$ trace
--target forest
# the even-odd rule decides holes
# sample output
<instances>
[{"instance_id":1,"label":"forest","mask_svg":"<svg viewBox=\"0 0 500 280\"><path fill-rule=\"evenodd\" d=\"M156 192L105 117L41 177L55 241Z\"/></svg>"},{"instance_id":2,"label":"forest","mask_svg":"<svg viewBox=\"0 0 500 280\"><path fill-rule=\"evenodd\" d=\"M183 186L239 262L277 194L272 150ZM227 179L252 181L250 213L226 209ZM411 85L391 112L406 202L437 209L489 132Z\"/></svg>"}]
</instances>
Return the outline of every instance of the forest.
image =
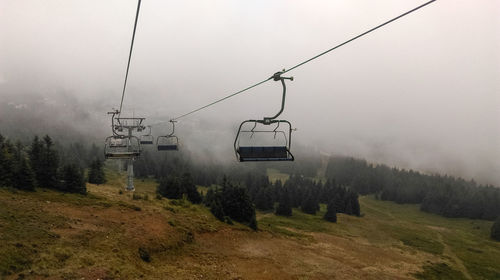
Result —
<instances>
[{"instance_id":1,"label":"forest","mask_svg":"<svg viewBox=\"0 0 500 280\"><path fill-rule=\"evenodd\" d=\"M329 178L335 178L339 184L346 185L363 195L370 194L375 194L377 198L401 203L421 204L420 210L452 218L464 217L462 218L493 220L500 215L500 189L491 185L479 185L474 180L467 181L461 178L446 175L430 174L424 174L417 171L394 168L381 164L370 164L363 160L351 158L336 157L329 160L326 173Z\"/></svg>"},{"instance_id":2,"label":"forest","mask_svg":"<svg viewBox=\"0 0 500 280\"><path fill-rule=\"evenodd\" d=\"M296 162L287 165L276 163L250 164L246 165L196 161L188 150L167 156L146 150L134 163L136 178L155 178L158 183L157 194L170 199L180 199L185 197L194 204L204 203L219 220L230 223L234 220L256 229L255 210L273 212L277 215L292 216L292 208L297 208L305 213L315 215L321 203L326 204L328 210L324 218L336 223L336 213L362 216L357 194L366 195L373 194L378 199L401 203L420 204L420 210L452 218L466 218L490 220L497 220L492 229L491 237L500 239L499 221L500 217L500 189L490 185L479 185L473 180L468 181L448 175L426 174L417 171L394 168L381 164L370 164L364 160L344 157L330 157L326 168L325 179L315 179L316 174L321 165L319 156L307 158L302 163ZM19 141L14 142L0 135L0 186L32 191L37 187L56 189L60 191L86 194L85 182L100 184L105 182L104 166L101 149L94 144L72 143L67 144L55 143L48 134L42 138L35 136L30 144L23 144ZM272 182L266 174L269 167L291 175L286 181L277 180ZM207 187L206 193L199 192L196 186Z\"/></svg>"}]
</instances>

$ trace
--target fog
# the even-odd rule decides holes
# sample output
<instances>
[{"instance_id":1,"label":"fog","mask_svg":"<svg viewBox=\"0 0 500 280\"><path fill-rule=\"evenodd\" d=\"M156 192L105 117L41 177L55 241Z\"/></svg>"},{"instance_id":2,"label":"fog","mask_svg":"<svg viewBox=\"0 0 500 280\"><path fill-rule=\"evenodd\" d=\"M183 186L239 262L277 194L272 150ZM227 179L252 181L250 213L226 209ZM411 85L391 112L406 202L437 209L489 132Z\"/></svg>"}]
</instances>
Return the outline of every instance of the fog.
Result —
<instances>
[{"instance_id":1,"label":"fog","mask_svg":"<svg viewBox=\"0 0 500 280\"><path fill-rule=\"evenodd\" d=\"M500 36L499 1L439 0L430 5L381 29L288 73L296 79L287 83L288 87L285 112L279 118L288 119L297 130L293 134L295 143L316 148L326 154L360 157L371 161L429 172L441 172L500 186ZM166 121L267 78L277 71L288 68L408 10L424 2L420 1L379 0L375 1L177 1L143 0L141 9L122 115L147 117L147 123ZM108 111L119 106L137 2L132 0L72 0L0 0L0 111L0 128L13 127L20 116L31 124L31 131L49 130L53 123L72 127L81 134L97 139L110 133ZM232 156L234 137L240 121L272 115L280 110L281 84L271 81L252 90L179 120L177 127L178 137L195 150L215 150L221 157ZM154 131L167 131L168 127L156 127Z\"/></svg>"}]
</instances>

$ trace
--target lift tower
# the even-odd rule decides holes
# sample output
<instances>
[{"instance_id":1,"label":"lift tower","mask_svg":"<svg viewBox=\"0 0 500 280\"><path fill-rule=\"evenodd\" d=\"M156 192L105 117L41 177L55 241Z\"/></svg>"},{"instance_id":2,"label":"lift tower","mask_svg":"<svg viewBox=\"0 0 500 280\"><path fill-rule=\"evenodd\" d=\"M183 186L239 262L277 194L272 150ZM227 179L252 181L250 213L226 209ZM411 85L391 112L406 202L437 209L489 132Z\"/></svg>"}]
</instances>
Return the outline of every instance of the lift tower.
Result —
<instances>
[{"instance_id":1,"label":"lift tower","mask_svg":"<svg viewBox=\"0 0 500 280\"><path fill-rule=\"evenodd\" d=\"M133 132L142 132L145 128L142 122L146 119L133 117L131 118L117 117L114 116L120 113L117 111L107 113L112 115L112 127L113 135L106 138L105 145L105 159L116 159L127 160L127 184L125 189L129 191L134 191L135 189L133 181L134 176L133 167L133 161L142 153L140 137L135 136Z\"/></svg>"}]
</instances>

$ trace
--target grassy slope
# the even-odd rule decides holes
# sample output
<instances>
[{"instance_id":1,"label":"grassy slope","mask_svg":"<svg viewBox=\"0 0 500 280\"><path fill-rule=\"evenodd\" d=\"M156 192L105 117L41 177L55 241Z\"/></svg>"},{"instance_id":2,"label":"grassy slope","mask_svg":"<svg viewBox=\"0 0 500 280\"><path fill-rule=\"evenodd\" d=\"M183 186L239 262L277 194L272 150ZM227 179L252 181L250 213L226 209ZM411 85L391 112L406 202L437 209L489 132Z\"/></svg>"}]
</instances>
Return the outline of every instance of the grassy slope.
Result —
<instances>
[{"instance_id":1,"label":"grassy slope","mask_svg":"<svg viewBox=\"0 0 500 280\"><path fill-rule=\"evenodd\" d=\"M136 278L143 277L155 279L238 279L343 279L500 279L500 244L488 238L491 222L462 219L449 219L420 212L417 205L402 205L375 200L371 197L362 197L360 201L364 217L359 218L338 214L338 224L327 223L321 219L325 207L315 216L304 214L295 209L292 218L278 217L271 213L258 213L260 232L254 232L240 225L229 226L214 219L206 208L188 203L155 199L155 182L136 180L136 200L128 193L119 193L125 181L124 174L109 173L108 184L101 186L89 185L90 195L86 196L59 193L48 190L39 190L33 193L16 192L0 189L0 275L9 274L7 278L16 279L20 273L29 278L69 279L92 278ZM139 247L151 255L151 263L140 260Z\"/></svg>"}]
</instances>

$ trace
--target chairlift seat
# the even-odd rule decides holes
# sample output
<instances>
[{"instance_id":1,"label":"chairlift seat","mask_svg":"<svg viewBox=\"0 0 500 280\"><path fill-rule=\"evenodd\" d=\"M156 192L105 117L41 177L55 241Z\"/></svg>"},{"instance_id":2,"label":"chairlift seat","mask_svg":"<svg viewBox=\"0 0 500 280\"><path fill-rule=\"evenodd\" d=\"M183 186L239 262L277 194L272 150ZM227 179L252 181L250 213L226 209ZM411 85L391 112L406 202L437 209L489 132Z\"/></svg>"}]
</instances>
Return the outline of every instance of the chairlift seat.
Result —
<instances>
[{"instance_id":1,"label":"chairlift seat","mask_svg":"<svg viewBox=\"0 0 500 280\"><path fill-rule=\"evenodd\" d=\"M157 145L157 147L158 151L173 150L178 150L178 145L174 144L166 145L162 145L161 144Z\"/></svg>"},{"instance_id":2,"label":"chairlift seat","mask_svg":"<svg viewBox=\"0 0 500 280\"><path fill-rule=\"evenodd\" d=\"M108 152L105 154L105 158L108 159L128 159L133 157L137 157L141 154L139 152L133 151L131 152Z\"/></svg>"},{"instance_id":3,"label":"chairlift seat","mask_svg":"<svg viewBox=\"0 0 500 280\"><path fill-rule=\"evenodd\" d=\"M240 146L237 150L239 157L239 162L250 161L293 161L293 157L290 153L287 146Z\"/></svg>"},{"instance_id":4,"label":"chairlift seat","mask_svg":"<svg viewBox=\"0 0 500 280\"><path fill-rule=\"evenodd\" d=\"M128 147L127 144L110 144L110 147L113 148L126 148Z\"/></svg>"},{"instance_id":5,"label":"chairlift seat","mask_svg":"<svg viewBox=\"0 0 500 280\"><path fill-rule=\"evenodd\" d=\"M142 145L151 145L153 144L153 140L141 140L140 143Z\"/></svg>"}]
</instances>

